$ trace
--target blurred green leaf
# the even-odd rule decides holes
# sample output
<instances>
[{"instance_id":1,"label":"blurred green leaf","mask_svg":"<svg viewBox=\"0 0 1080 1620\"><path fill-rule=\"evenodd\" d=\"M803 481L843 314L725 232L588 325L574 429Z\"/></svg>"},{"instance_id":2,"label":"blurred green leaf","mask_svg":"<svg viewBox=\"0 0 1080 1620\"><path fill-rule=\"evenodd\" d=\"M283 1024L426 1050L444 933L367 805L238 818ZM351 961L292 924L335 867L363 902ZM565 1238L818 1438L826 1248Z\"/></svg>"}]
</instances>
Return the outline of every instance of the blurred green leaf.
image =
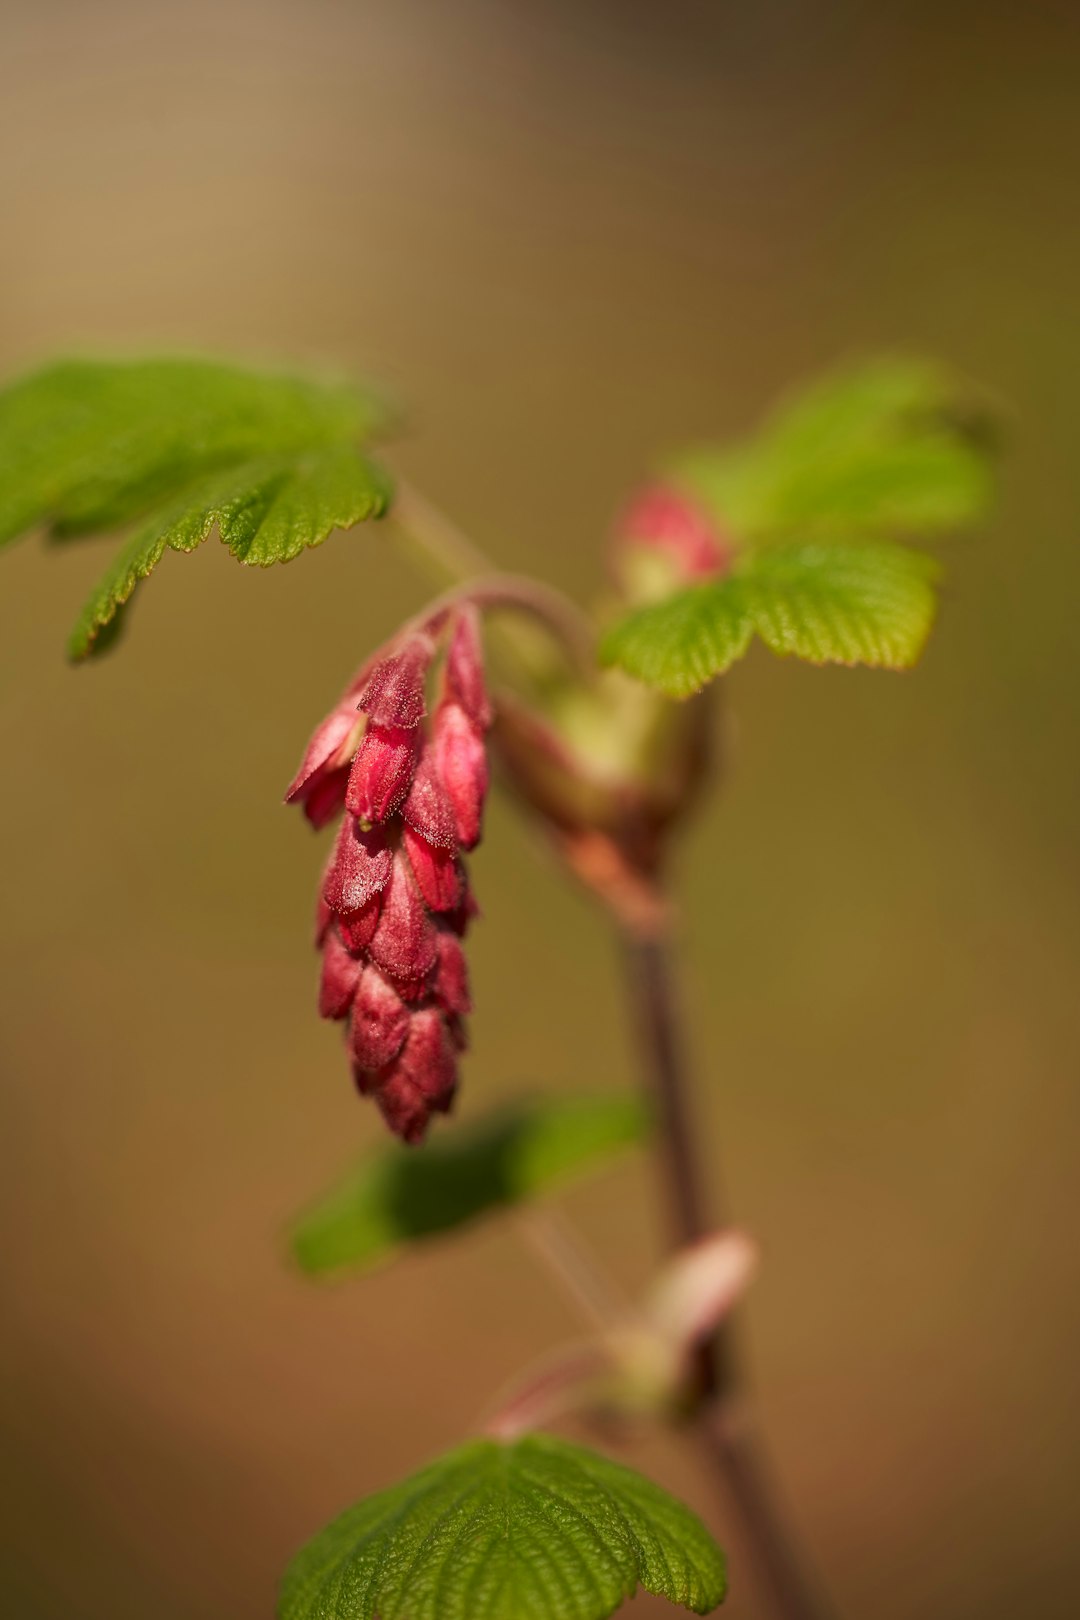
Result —
<instances>
[{"instance_id":1,"label":"blurred green leaf","mask_svg":"<svg viewBox=\"0 0 1080 1620\"><path fill-rule=\"evenodd\" d=\"M117 613L168 548L190 552L207 537L215 523L234 557L261 566L289 560L333 531L384 512L390 499L389 481L360 448L386 421L386 411L371 394L355 386L246 371L199 359L130 362L69 361L47 367L0 391L0 544L42 525L56 538L112 530L142 520L87 604L71 639L72 656L81 657L112 640Z\"/></svg>"},{"instance_id":2,"label":"blurred green leaf","mask_svg":"<svg viewBox=\"0 0 1080 1620\"><path fill-rule=\"evenodd\" d=\"M941 533L977 520L988 508L993 485L984 414L944 368L917 359L881 360L838 373L808 387L781 408L756 437L732 448L695 450L672 463L671 480L703 502L738 543L785 538L861 538Z\"/></svg>"},{"instance_id":3,"label":"blurred green leaf","mask_svg":"<svg viewBox=\"0 0 1080 1620\"><path fill-rule=\"evenodd\" d=\"M601 657L672 696L687 697L744 655L755 632L773 650L819 664L830 662L906 669L918 658L934 619L937 567L931 560L895 542L945 531L976 520L987 509L993 487L987 413L940 367L919 360L881 360L822 380L786 403L754 438L731 448L692 451L669 466L669 482L712 518L731 558L730 571L642 607L609 629Z\"/></svg>"},{"instance_id":4,"label":"blurred green leaf","mask_svg":"<svg viewBox=\"0 0 1080 1620\"><path fill-rule=\"evenodd\" d=\"M692 587L635 613L609 631L602 648L603 658L674 697L687 697L742 656L754 632L778 654L793 654L815 664L836 663L903 669L916 662L934 620L936 564L932 558L898 545L883 542L859 546L846 544L793 545L749 555L731 576Z\"/></svg>"},{"instance_id":5,"label":"blurred green leaf","mask_svg":"<svg viewBox=\"0 0 1080 1620\"><path fill-rule=\"evenodd\" d=\"M372 1496L340 1516L299 1554L285 1575L278 1612L281 1620L403 1620L604 1620L640 1587L701 1615L711 1612L722 1601L726 1586L723 1554L699 1520L687 1507L636 1472L583 1448L549 1436L530 1435L510 1444L478 1439L445 1456L401 1484Z\"/></svg>"},{"instance_id":6,"label":"blurred green leaf","mask_svg":"<svg viewBox=\"0 0 1080 1620\"><path fill-rule=\"evenodd\" d=\"M612 1096L587 1099L521 1101L477 1122L413 1148L386 1148L378 1151L294 1225L290 1238L294 1256L304 1270L313 1275L370 1267L406 1243L445 1232L498 1209L529 1199L627 1146L642 1140L648 1129L646 1113L633 1097Z\"/></svg>"},{"instance_id":7,"label":"blurred green leaf","mask_svg":"<svg viewBox=\"0 0 1080 1620\"><path fill-rule=\"evenodd\" d=\"M741 580L728 578L685 589L633 613L609 630L601 643L601 659L606 665L614 665L674 698L688 697L731 666L746 652L753 634L753 623L748 613Z\"/></svg>"},{"instance_id":8,"label":"blurred green leaf","mask_svg":"<svg viewBox=\"0 0 1080 1620\"><path fill-rule=\"evenodd\" d=\"M749 616L758 635L778 654L793 654L816 664L833 662L901 670L917 661L932 625L936 604L934 584L940 570L935 560L922 553L884 542L861 546L840 544L793 546L762 554L743 580Z\"/></svg>"}]
</instances>

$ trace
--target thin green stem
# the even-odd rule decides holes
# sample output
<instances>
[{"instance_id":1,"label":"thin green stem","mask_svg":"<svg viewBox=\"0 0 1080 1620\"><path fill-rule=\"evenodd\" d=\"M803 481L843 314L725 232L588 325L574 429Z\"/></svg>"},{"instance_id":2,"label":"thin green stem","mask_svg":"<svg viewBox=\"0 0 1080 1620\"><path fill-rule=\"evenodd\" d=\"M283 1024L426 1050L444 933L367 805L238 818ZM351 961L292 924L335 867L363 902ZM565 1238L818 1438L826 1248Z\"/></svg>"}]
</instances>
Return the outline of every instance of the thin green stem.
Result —
<instances>
[{"instance_id":1,"label":"thin green stem","mask_svg":"<svg viewBox=\"0 0 1080 1620\"><path fill-rule=\"evenodd\" d=\"M398 480L389 517L423 569L441 584L461 582L475 575L491 571L491 562L475 543L445 514L406 482Z\"/></svg>"}]
</instances>

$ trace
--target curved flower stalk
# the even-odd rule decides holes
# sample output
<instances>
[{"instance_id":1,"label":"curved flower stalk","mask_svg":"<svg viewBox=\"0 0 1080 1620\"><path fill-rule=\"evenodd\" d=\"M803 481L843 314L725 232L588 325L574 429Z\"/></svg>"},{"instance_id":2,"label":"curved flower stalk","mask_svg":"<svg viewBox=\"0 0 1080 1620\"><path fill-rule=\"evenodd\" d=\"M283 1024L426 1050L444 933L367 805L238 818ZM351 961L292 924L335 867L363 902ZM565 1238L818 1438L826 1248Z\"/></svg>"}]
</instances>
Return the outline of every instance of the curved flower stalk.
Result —
<instances>
[{"instance_id":1,"label":"curved flower stalk","mask_svg":"<svg viewBox=\"0 0 1080 1620\"><path fill-rule=\"evenodd\" d=\"M457 1087L457 1057L466 1047L465 1015L472 1009L462 939L476 910L461 854L479 843L488 778L485 736L493 718L484 675L478 615L474 606L461 602L411 624L370 660L315 732L285 801L301 803L311 823L320 828L344 810L320 894L316 935L323 959L318 1008L322 1016L346 1022L346 1044L358 1090L373 1096L390 1128L409 1143L423 1138L433 1113L449 1110ZM433 718L427 719L427 684L441 638L447 642Z\"/></svg>"}]
</instances>

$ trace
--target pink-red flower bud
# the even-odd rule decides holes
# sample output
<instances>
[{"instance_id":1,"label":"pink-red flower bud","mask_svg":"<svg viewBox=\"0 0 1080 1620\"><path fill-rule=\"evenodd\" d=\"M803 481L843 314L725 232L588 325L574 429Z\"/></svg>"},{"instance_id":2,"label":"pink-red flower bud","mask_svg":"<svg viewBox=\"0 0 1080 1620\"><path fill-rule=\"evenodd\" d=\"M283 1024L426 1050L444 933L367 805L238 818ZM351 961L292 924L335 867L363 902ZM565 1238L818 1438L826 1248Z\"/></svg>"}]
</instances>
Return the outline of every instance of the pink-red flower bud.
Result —
<instances>
[{"instance_id":1,"label":"pink-red flower bud","mask_svg":"<svg viewBox=\"0 0 1080 1620\"><path fill-rule=\"evenodd\" d=\"M398 1061L402 1071L408 1074L417 1088L429 1101L432 1108L443 1111L449 1108L457 1082L456 1058L445 1021L437 1008L424 1008L412 1014L407 1040Z\"/></svg>"},{"instance_id":2,"label":"pink-red flower bud","mask_svg":"<svg viewBox=\"0 0 1080 1620\"><path fill-rule=\"evenodd\" d=\"M479 732L484 733L492 724L492 709L485 682L479 616L475 607L469 604L460 610L455 621L446 661L445 680L447 695L462 708Z\"/></svg>"},{"instance_id":3,"label":"pink-red flower bud","mask_svg":"<svg viewBox=\"0 0 1080 1620\"><path fill-rule=\"evenodd\" d=\"M349 1037L351 1055L360 1068L373 1071L382 1069L394 1060L404 1044L410 1025L410 1014L394 987L374 965L370 964L363 969L353 1003Z\"/></svg>"},{"instance_id":4,"label":"pink-red flower bud","mask_svg":"<svg viewBox=\"0 0 1080 1620\"><path fill-rule=\"evenodd\" d=\"M424 745L408 794L402 807L403 820L433 846L451 851L455 849L458 842L458 831L454 805L439 773L434 750L431 745Z\"/></svg>"},{"instance_id":5,"label":"pink-red flower bud","mask_svg":"<svg viewBox=\"0 0 1080 1620\"><path fill-rule=\"evenodd\" d=\"M432 1110L428 1101L419 1090L409 1075L393 1069L388 1077L376 1084L364 1071L356 1071L356 1081L362 1093L374 1092L376 1102L388 1126L396 1135L409 1144L419 1143L426 1133Z\"/></svg>"},{"instance_id":6,"label":"pink-red flower bud","mask_svg":"<svg viewBox=\"0 0 1080 1620\"><path fill-rule=\"evenodd\" d=\"M464 1015L472 1011L466 960L460 938L453 933L440 929L437 938L437 960L432 983L433 992L437 1003L448 1014Z\"/></svg>"},{"instance_id":7,"label":"pink-red flower bud","mask_svg":"<svg viewBox=\"0 0 1080 1620\"><path fill-rule=\"evenodd\" d=\"M304 813L314 829L318 830L327 825L340 813L344 803L349 773L348 764L340 767L317 774L307 784L302 795Z\"/></svg>"},{"instance_id":8,"label":"pink-red flower bud","mask_svg":"<svg viewBox=\"0 0 1080 1620\"><path fill-rule=\"evenodd\" d=\"M380 917L382 901L382 892L372 896L359 910L341 914L337 918L337 928L348 950L355 953L361 953L366 950L372 939Z\"/></svg>"},{"instance_id":9,"label":"pink-red flower bud","mask_svg":"<svg viewBox=\"0 0 1080 1620\"><path fill-rule=\"evenodd\" d=\"M645 489L631 503L622 516L615 535L614 558L617 571L631 587L634 552L649 554L665 565L670 573L669 586L697 581L726 572L732 560L732 545L715 521L689 496L669 485L659 484Z\"/></svg>"},{"instance_id":10,"label":"pink-red flower bud","mask_svg":"<svg viewBox=\"0 0 1080 1620\"><path fill-rule=\"evenodd\" d=\"M463 870L463 895L458 905L441 917L440 921L453 930L460 938L464 938L473 919L482 914L469 885L467 874Z\"/></svg>"},{"instance_id":11,"label":"pink-red flower bud","mask_svg":"<svg viewBox=\"0 0 1080 1620\"><path fill-rule=\"evenodd\" d=\"M370 824L381 823L398 808L408 793L416 763L419 739L417 728L384 727L371 722L362 738L350 771L344 803L349 813Z\"/></svg>"},{"instance_id":12,"label":"pink-red flower bud","mask_svg":"<svg viewBox=\"0 0 1080 1620\"><path fill-rule=\"evenodd\" d=\"M357 713L354 698L340 705L316 728L299 769L285 795L286 803L300 802L312 824L317 827L325 825L339 812L344 801L349 761L357 743L362 722Z\"/></svg>"},{"instance_id":13,"label":"pink-red flower bud","mask_svg":"<svg viewBox=\"0 0 1080 1620\"><path fill-rule=\"evenodd\" d=\"M327 933L323 947L322 968L319 996L319 1012L322 1017L338 1020L347 1017L360 979L363 963L347 949L336 929L331 928Z\"/></svg>"},{"instance_id":14,"label":"pink-red flower bud","mask_svg":"<svg viewBox=\"0 0 1080 1620\"><path fill-rule=\"evenodd\" d=\"M391 875L383 898L379 921L368 947L370 958L394 978L408 980L423 978L433 966L436 954L435 929L404 851L399 849L394 855Z\"/></svg>"},{"instance_id":15,"label":"pink-red flower bud","mask_svg":"<svg viewBox=\"0 0 1080 1620\"><path fill-rule=\"evenodd\" d=\"M433 750L438 772L453 809L458 840L466 850L474 848L481 835L483 807L489 780L486 752L482 738L463 709L457 703L445 702L440 705L435 718Z\"/></svg>"},{"instance_id":16,"label":"pink-red flower bud","mask_svg":"<svg viewBox=\"0 0 1080 1620\"><path fill-rule=\"evenodd\" d=\"M349 816L342 822L332 858L324 880L323 897L328 907L337 914L346 914L360 911L370 899L384 888L390 880L393 855L382 833L378 828L367 833Z\"/></svg>"},{"instance_id":17,"label":"pink-red flower bud","mask_svg":"<svg viewBox=\"0 0 1080 1620\"><path fill-rule=\"evenodd\" d=\"M455 851L433 847L411 827L405 826L403 833L403 841L415 877L428 908L435 913L454 911L462 900L464 888L463 872Z\"/></svg>"},{"instance_id":18,"label":"pink-red flower bud","mask_svg":"<svg viewBox=\"0 0 1080 1620\"><path fill-rule=\"evenodd\" d=\"M425 686L427 671L434 653L434 645L428 636L418 633L410 636L391 654L375 665L360 695L358 707L365 712L373 723L383 727L415 727L426 713Z\"/></svg>"}]
</instances>

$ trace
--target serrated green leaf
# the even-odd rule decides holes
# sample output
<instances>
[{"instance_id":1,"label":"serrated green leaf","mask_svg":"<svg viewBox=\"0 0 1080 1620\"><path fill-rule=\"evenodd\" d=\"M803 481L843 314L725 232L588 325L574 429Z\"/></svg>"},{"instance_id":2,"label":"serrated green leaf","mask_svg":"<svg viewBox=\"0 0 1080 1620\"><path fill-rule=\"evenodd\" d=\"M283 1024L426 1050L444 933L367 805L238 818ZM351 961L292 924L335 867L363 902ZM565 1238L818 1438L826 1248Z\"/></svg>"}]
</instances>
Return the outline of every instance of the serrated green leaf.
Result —
<instances>
[{"instance_id":1,"label":"serrated green leaf","mask_svg":"<svg viewBox=\"0 0 1080 1620\"><path fill-rule=\"evenodd\" d=\"M314 1275L373 1266L406 1243L449 1231L491 1212L536 1196L645 1137L648 1117L635 1098L614 1096L588 1099L521 1101L472 1125L433 1139L419 1148L381 1148L293 1226L290 1243L295 1257L304 1270Z\"/></svg>"},{"instance_id":2,"label":"serrated green leaf","mask_svg":"<svg viewBox=\"0 0 1080 1620\"><path fill-rule=\"evenodd\" d=\"M753 439L731 448L695 451L672 463L672 479L708 505L738 542L765 541L776 538L860 538L941 533L975 520L985 512L993 485L985 437L962 390L942 368L918 360L877 361L817 382L788 402Z\"/></svg>"},{"instance_id":3,"label":"serrated green leaf","mask_svg":"<svg viewBox=\"0 0 1080 1620\"><path fill-rule=\"evenodd\" d=\"M864 546L834 545L790 546L761 554L742 582L749 617L758 635L778 654L793 654L818 665L831 662L903 670L914 664L922 650L932 624L936 606L934 583L940 570L934 558L898 545L882 543Z\"/></svg>"},{"instance_id":4,"label":"serrated green leaf","mask_svg":"<svg viewBox=\"0 0 1080 1620\"><path fill-rule=\"evenodd\" d=\"M236 559L260 567L291 560L304 549L322 543L335 528L346 528L385 511L390 499L390 485L379 469L358 450L346 445L332 445L300 453L252 461L226 474L211 475L188 488L181 500L151 518L123 548L83 609L68 644L71 657L78 659L95 650L97 639L164 555L165 549L192 551L207 538L216 522L221 539Z\"/></svg>"},{"instance_id":5,"label":"serrated green leaf","mask_svg":"<svg viewBox=\"0 0 1080 1620\"><path fill-rule=\"evenodd\" d=\"M605 665L614 665L674 698L686 698L722 673L747 652L754 626L748 615L740 582L734 578L685 589L633 613L607 631L601 645L601 659Z\"/></svg>"},{"instance_id":6,"label":"serrated green leaf","mask_svg":"<svg viewBox=\"0 0 1080 1620\"><path fill-rule=\"evenodd\" d=\"M289 560L339 528L383 513L390 497L388 480L361 449L387 417L373 395L352 385L264 374L193 359L128 362L71 361L48 367L0 391L0 544L41 525L56 538L109 530L143 519L88 603L72 636L71 650L78 658L104 644L103 632L167 549L192 551L216 525L234 557L263 566Z\"/></svg>"},{"instance_id":7,"label":"serrated green leaf","mask_svg":"<svg viewBox=\"0 0 1080 1620\"><path fill-rule=\"evenodd\" d=\"M844 544L790 545L748 555L731 576L690 588L636 612L609 631L602 646L602 658L673 697L686 697L726 670L745 652L755 631L776 653L795 655L817 664L833 662L899 669L909 668L919 656L934 619L937 564L924 554L885 542L857 546Z\"/></svg>"},{"instance_id":8,"label":"serrated green leaf","mask_svg":"<svg viewBox=\"0 0 1080 1620\"><path fill-rule=\"evenodd\" d=\"M549 1436L531 1435L510 1444L480 1439L450 1453L401 1484L365 1500L338 1518L300 1553L285 1575L278 1620L435 1620L604 1620L640 1587L699 1614L709 1613L722 1602L726 1585L723 1554L699 1520L687 1507L634 1471L586 1449Z\"/></svg>"}]
</instances>

